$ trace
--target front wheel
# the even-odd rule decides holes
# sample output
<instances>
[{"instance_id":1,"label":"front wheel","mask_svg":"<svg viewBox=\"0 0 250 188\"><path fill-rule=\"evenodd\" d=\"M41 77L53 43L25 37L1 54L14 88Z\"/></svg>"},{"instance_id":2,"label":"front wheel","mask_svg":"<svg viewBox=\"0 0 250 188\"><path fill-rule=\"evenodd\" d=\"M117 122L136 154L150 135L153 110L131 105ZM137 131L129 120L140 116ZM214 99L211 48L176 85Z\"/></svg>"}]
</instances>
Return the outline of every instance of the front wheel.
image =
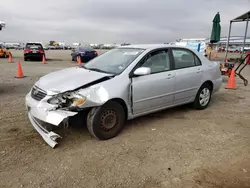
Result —
<instances>
[{"instance_id":1,"label":"front wheel","mask_svg":"<svg viewBox=\"0 0 250 188\"><path fill-rule=\"evenodd\" d=\"M114 101L110 101L100 107L92 108L88 114L87 117L87 127L90 133L97 138L101 140L107 140L112 138L116 136L120 133L124 126L125 120L125 113L123 107L118 103Z\"/></svg>"},{"instance_id":2,"label":"front wheel","mask_svg":"<svg viewBox=\"0 0 250 188\"><path fill-rule=\"evenodd\" d=\"M211 98L211 94L212 90L209 84L203 84L199 90L197 94L194 102L193 105L195 109L203 110L203 109L207 108L208 104L209 105Z\"/></svg>"}]
</instances>

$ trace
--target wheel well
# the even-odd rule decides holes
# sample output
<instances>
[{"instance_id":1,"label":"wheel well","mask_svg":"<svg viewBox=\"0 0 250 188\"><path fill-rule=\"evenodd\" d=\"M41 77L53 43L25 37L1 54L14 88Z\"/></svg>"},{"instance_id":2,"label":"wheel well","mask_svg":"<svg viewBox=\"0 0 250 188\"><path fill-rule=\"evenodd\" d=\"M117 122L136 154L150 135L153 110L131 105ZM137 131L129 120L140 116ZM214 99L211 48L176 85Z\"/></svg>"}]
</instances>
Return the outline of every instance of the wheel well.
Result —
<instances>
[{"instance_id":1,"label":"wheel well","mask_svg":"<svg viewBox=\"0 0 250 188\"><path fill-rule=\"evenodd\" d=\"M115 99L111 99L110 101L114 101L120 104L120 106L121 104L123 108L125 113L126 118L127 120L128 114L128 109L126 104L123 99L117 98L113 98Z\"/></svg>"},{"instance_id":2,"label":"wheel well","mask_svg":"<svg viewBox=\"0 0 250 188\"><path fill-rule=\"evenodd\" d=\"M211 88L212 92L213 90L213 82L209 80L205 82L204 81L203 85L208 84Z\"/></svg>"}]
</instances>

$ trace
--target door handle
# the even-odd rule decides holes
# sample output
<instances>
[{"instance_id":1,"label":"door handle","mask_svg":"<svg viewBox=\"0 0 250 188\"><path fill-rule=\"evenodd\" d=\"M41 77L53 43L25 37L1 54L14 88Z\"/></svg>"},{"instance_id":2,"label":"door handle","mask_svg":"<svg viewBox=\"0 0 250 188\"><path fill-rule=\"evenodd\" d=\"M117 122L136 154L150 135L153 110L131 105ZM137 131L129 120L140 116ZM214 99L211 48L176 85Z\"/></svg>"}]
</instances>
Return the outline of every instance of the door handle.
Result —
<instances>
[{"instance_id":1,"label":"door handle","mask_svg":"<svg viewBox=\"0 0 250 188\"><path fill-rule=\"evenodd\" d=\"M198 68L197 73L203 72L203 70L199 69Z\"/></svg>"},{"instance_id":2,"label":"door handle","mask_svg":"<svg viewBox=\"0 0 250 188\"><path fill-rule=\"evenodd\" d=\"M166 79L170 79L176 77L174 75L170 74L168 74Z\"/></svg>"}]
</instances>

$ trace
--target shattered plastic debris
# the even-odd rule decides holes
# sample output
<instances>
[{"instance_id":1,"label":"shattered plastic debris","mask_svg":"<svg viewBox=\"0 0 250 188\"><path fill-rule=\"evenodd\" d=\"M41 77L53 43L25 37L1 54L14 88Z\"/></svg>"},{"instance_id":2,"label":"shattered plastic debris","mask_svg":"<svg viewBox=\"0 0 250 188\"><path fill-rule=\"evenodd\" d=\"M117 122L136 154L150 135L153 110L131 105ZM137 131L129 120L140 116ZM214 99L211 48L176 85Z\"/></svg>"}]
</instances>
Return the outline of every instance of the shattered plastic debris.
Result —
<instances>
[{"instance_id":1,"label":"shattered plastic debris","mask_svg":"<svg viewBox=\"0 0 250 188\"><path fill-rule=\"evenodd\" d=\"M80 90L79 93L87 98L87 100L91 101L95 103L102 104L106 102L107 100L108 102L109 95L106 89L101 86L93 86L91 87L86 90Z\"/></svg>"}]
</instances>

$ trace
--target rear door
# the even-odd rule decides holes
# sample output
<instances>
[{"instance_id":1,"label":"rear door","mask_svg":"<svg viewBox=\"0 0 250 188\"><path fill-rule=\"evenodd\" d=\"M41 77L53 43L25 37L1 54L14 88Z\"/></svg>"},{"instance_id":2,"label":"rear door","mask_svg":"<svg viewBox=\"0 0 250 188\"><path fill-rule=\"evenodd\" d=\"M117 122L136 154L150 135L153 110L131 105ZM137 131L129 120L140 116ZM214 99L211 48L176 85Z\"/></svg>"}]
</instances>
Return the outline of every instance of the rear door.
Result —
<instances>
[{"instance_id":1,"label":"rear door","mask_svg":"<svg viewBox=\"0 0 250 188\"><path fill-rule=\"evenodd\" d=\"M192 51L185 48L172 48L172 52L171 54L173 58L175 74L175 86L174 103L175 105L184 104L190 102L194 99L199 88L201 84L202 76L203 68L202 70L201 62L199 59Z\"/></svg>"},{"instance_id":2,"label":"rear door","mask_svg":"<svg viewBox=\"0 0 250 188\"><path fill-rule=\"evenodd\" d=\"M133 113L135 116L158 110L173 105L174 99L174 83L175 73L172 69L171 61L170 60L169 53L168 49L155 50L157 51L152 52L146 56L139 67L147 67L151 68L151 74L149 75L132 77L132 89L133 109Z\"/></svg>"}]
</instances>

